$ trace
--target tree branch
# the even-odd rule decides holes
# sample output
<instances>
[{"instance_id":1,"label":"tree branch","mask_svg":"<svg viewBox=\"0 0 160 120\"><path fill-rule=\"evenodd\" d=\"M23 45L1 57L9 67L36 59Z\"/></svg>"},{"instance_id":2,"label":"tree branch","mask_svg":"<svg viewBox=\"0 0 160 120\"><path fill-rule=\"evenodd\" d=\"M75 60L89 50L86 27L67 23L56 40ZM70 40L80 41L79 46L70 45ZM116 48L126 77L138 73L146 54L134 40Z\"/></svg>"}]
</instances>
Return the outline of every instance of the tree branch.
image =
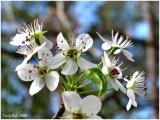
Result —
<instances>
[{"instance_id":1,"label":"tree branch","mask_svg":"<svg viewBox=\"0 0 160 120\"><path fill-rule=\"evenodd\" d=\"M65 112L65 108L63 102L60 106L59 111L56 113L57 114L53 116L52 119L60 119L64 112Z\"/></svg>"}]
</instances>

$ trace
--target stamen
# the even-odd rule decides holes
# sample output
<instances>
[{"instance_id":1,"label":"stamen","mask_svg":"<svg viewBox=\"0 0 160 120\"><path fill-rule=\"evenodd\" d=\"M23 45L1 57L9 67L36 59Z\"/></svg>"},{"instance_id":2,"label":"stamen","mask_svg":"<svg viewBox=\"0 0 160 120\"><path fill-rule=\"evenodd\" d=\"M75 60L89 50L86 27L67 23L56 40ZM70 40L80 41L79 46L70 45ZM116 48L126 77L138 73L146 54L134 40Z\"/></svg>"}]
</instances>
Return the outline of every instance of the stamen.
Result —
<instances>
[{"instance_id":1,"label":"stamen","mask_svg":"<svg viewBox=\"0 0 160 120\"><path fill-rule=\"evenodd\" d=\"M29 73L32 73L32 70L29 70Z\"/></svg>"},{"instance_id":2,"label":"stamen","mask_svg":"<svg viewBox=\"0 0 160 120\"><path fill-rule=\"evenodd\" d=\"M125 67L125 68L120 71L123 71L125 70L128 69L128 66Z\"/></svg>"},{"instance_id":3,"label":"stamen","mask_svg":"<svg viewBox=\"0 0 160 120\"><path fill-rule=\"evenodd\" d=\"M22 44L25 44L25 41L22 41Z\"/></svg>"},{"instance_id":4,"label":"stamen","mask_svg":"<svg viewBox=\"0 0 160 120\"><path fill-rule=\"evenodd\" d=\"M18 48L19 49L23 46L19 45Z\"/></svg>"},{"instance_id":5,"label":"stamen","mask_svg":"<svg viewBox=\"0 0 160 120\"><path fill-rule=\"evenodd\" d=\"M112 69L111 73L112 75L116 75L120 73L118 71L115 67L114 69Z\"/></svg>"}]
</instances>

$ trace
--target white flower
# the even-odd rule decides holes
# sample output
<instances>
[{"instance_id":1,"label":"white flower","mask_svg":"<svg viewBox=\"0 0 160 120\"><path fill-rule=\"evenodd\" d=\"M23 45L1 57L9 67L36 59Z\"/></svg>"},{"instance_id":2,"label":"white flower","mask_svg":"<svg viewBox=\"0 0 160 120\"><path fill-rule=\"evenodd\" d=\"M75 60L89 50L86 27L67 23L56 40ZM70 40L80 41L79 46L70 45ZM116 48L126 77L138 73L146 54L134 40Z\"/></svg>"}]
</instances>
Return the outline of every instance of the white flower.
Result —
<instances>
[{"instance_id":1,"label":"white flower","mask_svg":"<svg viewBox=\"0 0 160 120\"><path fill-rule=\"evenodd\" d=\"M15 71L18 71L22 66L28 62L28 59L29 61L31 57L41 49L45 46L46 42L39 46L35 45L35 43L34 42L30 42L30 43L28 46L27 44L22 46L18 46L18 49L15 51L20 54L25 55L25 58L21 64L17 66Z\"/></svg>"},{"instance_id":2,"label":"white flower","mask_svg":"<svg viewBox=\"0 0 160 120\"><path fill-rule=\"evenodd\" d=\"M45 42L46 42L45 48L46 46L49 49L51 49L53 45L53 43L46 38L43 34L47 32L46 31L42 31L43 25L42 21L39 25L38 18L36 21L35 19L33 25L31 24L27 24L29 25L24 24L24 27L23 25L21 29L22 30L18 29L17 30L19 33L15 35L15 37L13 39L10 43L11 44L17 46L30 45L31 43L29 42L34 42L34 45L35 43L38 47L39 46Z\"/></svg>"},{"instance_id":3,"label":"white flower","mask_svg":"<svg viewBox=\"0 0 160 120\"><path fill-rule=\"evenodd\" d=\"M127 82L127 86L126 84L127 90L127 95L129 98L129 99L128 103L126 107L127 111L131 108L131 104L132 105L136 107L137 107L137 102L135 100L135 93L141 96L145 96L146 94L146 89L147 91L145 78L144 73L144 72L139 73L139 71L136 71L133 75L130 81L126 79L125 79Z\"/></svg>"},{"instance_id":4,"label":"white flower","mask_svg":"<svg viewBox=\"0 0 160 120\"><path fill-rule=\"evenodd\" d=\"M96 65L88 61L81 57L79 56L84 52L88 50L88 49L92 47L93 41L93 40L89 35L84 33L78 36L76 39L75 43L72 44L72 46L68 44L67 40L63 37L62 33L59 33L58 37L57 35L57 45L60 51L61 52L54 56L54 67L56 68L60 67L63 63L65 63L64 67L61 72L62 74L67 75L71 75L77 72L78 68L78 66L83 70L92 69L90 68L96 67Z\"/></svg>"},{"instance_id":5,"label":"white flower","mask_svg":"<svg viewBox=\"0 0 160 120\"><path fill-rule=\"evenodd\" d=\"M133 55L132 53L124 49L130 47L131 47L133 43L127 38L124 40L125 39L121 36L118 40L118 31L114 37L113 33L113 29L112 31L112 41L110 41L104 38L97 32L98 36L105 42L102 44L102 49L104 50L108 50L112 48L112 47L117 48L114 52L114 54L119 54L121 51L129 60L134 62Z\"/></svg>"},{"instance_id":6,"label":"white flower","mask_svg":"<svg viewBox=\"0 0 160 120\"><path fill-rule=\"evenodd\" d=\"M118 61L120 60L116 59L118 60L113 59L113 62L111 62L108 56L104 50L104 57L102 57L103 64L102 69L103 74L105 74L108 80L111 84L113 88L117 91L120 89L123 93L126 93L126 89L125 88L118 80L118 79L122 79L122 71L126 69L121 70L120 67L121 66L123 62L118 65Z\"/></svg>"},{"instance_id":7,"label":"white flower","mask_svg":"<svg viewBox=\"0 0 160 120\"><path fill-rule=\"evenodd\" d=\"M16 52L20 54L25 55L25 59L24 60L21 64L16 67L16 71L20 69L23 65L27 63L30 58L43 47L47 47L47 48L51 49L53 45L54 44L50 41L44 36L42 35L46 32L44 31L42 31L43 24L42 23L40 24L39 25L38 20L35 20L33 26L32 24L28 25L24 24L24 27L22 27L22 30L18 30L19 32L19 34L15 34L17 35L12 39L14 40L9 43L16 46L17 46Z\"/></svg>"},{"instance_id":8,"label":"white flower","mask_svg":"<svg viewBox=\"0 0 160 120\"><path fill-rule=\"evenodd\" d=\"M66 91L62 93L62 97L64 104L66 110L69 114L65 116L63 116L64 118L77 119L100 119L102 118L96 115L100 110L102 105L100 99L98 97L91 95L88 96L82 99L81 98L76 92L70 91Z\"/></svg>"},{"instance_id":9,"label":"white flower","mask_svg":"<svg viewBox=\"0 0 160 120\"><path fill-rule=\"evenodd\" d=\"M50 91L54 91L57 87L59 82L59 76L57 72L55 71L50 70L53 69L52 66L53 60L53 56L50 50L46 48L42 48L42 49L38 51L38 63L37 65L29 64L23 64L19 70L17 72L18 75L21 80L26 81L33 81L32 83L29 91L30 95L33 95L40 91L45 85L46 83L46 85Z\"/></svg>"}]
</instances>

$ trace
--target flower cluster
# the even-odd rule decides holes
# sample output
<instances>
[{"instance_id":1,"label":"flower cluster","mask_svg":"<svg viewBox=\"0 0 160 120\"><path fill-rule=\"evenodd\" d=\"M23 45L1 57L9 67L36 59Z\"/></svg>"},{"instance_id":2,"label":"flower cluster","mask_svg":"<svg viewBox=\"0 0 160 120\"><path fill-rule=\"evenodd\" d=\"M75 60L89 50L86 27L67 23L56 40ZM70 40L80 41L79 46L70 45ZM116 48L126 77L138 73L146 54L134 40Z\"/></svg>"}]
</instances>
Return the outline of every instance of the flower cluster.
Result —
<instances>
[{"instance_id":1,"label":"flower cluster","mask_svg":"<svg viewBox=\"0 0 160 120\"><path fill-rule=\"evenodd\" d=\"M133 43L129 39L119 35L120 34L116 33L115 37L112 30L112 41L107 40L98 33L97 34L104 42L101 47L104 51L101 63L97 64L90 62L82 57L86 51L90 49L93 45L93 41L92 37L88 34L84 33L79 35L76 39L71 41L71 43L65 38L61 32L57 36L56 42L57 42L58 53L54 56L51 51L53 43L43 35L47 32L42 30L43 26L44 25L37 20L35 20L33 24L24 25L22 28L17 30L18 32L10 43L11 44L18 47L17 48L16 52L20 54L24 55L24 59L22 63L16 67L15 71L16 71L20 79L24 81L33 81L29 91L30 95L34 95L37 93L46 85L49 90L52 91L56 90L60 81L62 82L65 89L62 95L63 103L66 110L60 118L69 118L78 119L82 118L86 119L89 118L100 119L101 117L97 115L101 108L102 104L98 96L102 95L104 93L108 91L107 81L113 88L113 90L117 91L120 89L123 93L127 95L129 99L126 109L129 110L131 107L131 105L137 107L137 103L135 99L135 94L142 96L146 96L146 90L147 90L145 78L143 72L136 71L133 75L126 77L122 72L128 68L122 68L123 63L118 58L114 57L111 59L114 54L118 54L122 53L127 58L131 61L134 61L132 53L126 50L126 48L131 47ZM96 84L98 89L96 90L84 90L83 88L91 84ZM83 94L84 93L90 94L82 99L79 94ZM92 82L85 83L85 79L90 79ZM95 81L100 79L100 83ZM122 83L126 82L126 85L122 84ZM94 94L97 93L97 96Z\"/></svg>"}]
</instances>

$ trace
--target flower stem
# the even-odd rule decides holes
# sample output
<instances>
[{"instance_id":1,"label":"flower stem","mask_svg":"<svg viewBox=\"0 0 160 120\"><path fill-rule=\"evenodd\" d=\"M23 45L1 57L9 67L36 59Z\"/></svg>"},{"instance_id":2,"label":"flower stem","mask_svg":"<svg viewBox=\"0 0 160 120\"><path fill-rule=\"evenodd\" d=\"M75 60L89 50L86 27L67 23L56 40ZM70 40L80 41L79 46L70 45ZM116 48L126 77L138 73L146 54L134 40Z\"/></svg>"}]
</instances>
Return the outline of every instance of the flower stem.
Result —
<instances>
[{"instance_id":1,"label":"flower stem","mask_svg":"<svg viewBox=\"0 0 160 120\"><path fill-rule=\"evenodd\" d=\"M92 93L99 92L99 90L87 90L89 91L79 92L79 94L88 94Z\"/></svg>"},{"instance_id":2,"label":"flower stem","mask_svg":"<svg viewBox=\"0 0 160 120\"><path fill-rule=\"evenodd\" d=\"M115 90L112 88L107 88L106 91Z\"/></svg>"},{"instance_id":3,"label":"flower stem","mask_svg":"<svg viewBox=\"0 0 160 120\"><path fill-rule=\"evenodd\" d=\"M114 46L109 52L108 55L109 57L113 54L116 49ZM99 67L101 66L103 62L102 61L96 66Z\"/></svg>"},{"instance_id":4,"label":"flower stem","mask_svg":"<svg viewBox=\"0 0 160 120\"><path fill-rule=\"evenodd\" d=\"M85 80L83 79L84 75L82 73L77 79L75 82L75 84L79 85Z\"/></svg>"},{"instance_id":5,"label":"flower stem","mask_svg":"<svg viewBox=\"0 0 160 120\"><path fill-rule=\"evenodd\" d=\"M79 89L89 85L93 83L94 82L91 82L87 83L76 88L78 88Z\"/></svg>"},{"instance_id":6,"label":"flower stem","mask_svg":"<svg viewBox=\"0 0 160 120\"><path fill-rule=\"evenodd\" d=\"M63 75L59 74L60 77L63 82L64 86L68 91L69 89L67 83L65 80Z\"/></svg>"},{"instance_id":7,"label":"flower stem","mask_svg":"<svg viewBox=\"0 0 160 120\"><path fill-rule=\"evenodd\" d=\"M65 75L65 77L69 85L71 85L71 81L68 77L68 76Z\"/></svg>"}]
</instances>

